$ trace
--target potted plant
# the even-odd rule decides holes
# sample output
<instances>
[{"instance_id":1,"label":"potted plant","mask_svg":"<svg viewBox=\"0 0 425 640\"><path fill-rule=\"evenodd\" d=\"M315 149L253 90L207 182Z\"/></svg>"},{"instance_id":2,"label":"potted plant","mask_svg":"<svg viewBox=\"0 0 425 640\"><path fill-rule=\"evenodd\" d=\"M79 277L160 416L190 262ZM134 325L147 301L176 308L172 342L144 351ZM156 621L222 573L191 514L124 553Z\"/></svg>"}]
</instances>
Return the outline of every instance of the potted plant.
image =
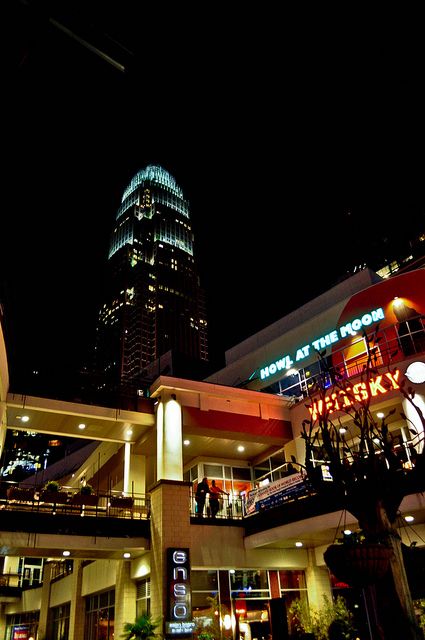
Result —
<instances>
[{"instance_id":1,"label":"potted plant","mask_svg":"<svg viewBox=\"0 0 425 640\"><path fill-rule=\"evenodd\" d=\"M93 488L90 484L86 484L82 485L79 492L73 495L71 502L74 506L75 505L97 506L99 497L93 493Z\"/></svg>"},{"instance_id":2,"label":"potted plant","mask_svg":"<svg viewBox=\"0 0 425 640\"><path fill-rule=\"evenodd\" d=\"M331 625L342 627L344 635L339 637L346 638L350 640L356 636L356 631L353 625L353 615L347 607L345 599L339 595L333 600L323 594L323 603L319 610L309 606L306 598L302 600L298 598L292 602L288 610L290 624L292 629L296 633L296 637L305 640L328 640L328 633Z\"/></svg>"},{"instance_id":3,"label":"potted plant","mask_svg":"<svg viewBox=\"0 0 425 640\"><path fill-rule=\"evenodd\" d=\"M394 550L387 544L376 539L372 540L367 539L363 534L344 535L341 543L331 544L324 553L325 562L328 567L335 577L353 587L363 587L376 582L386 575L390 567L390 561Z\"/></svg>"},{"instance_id":4,"label":"potted plant","mask_svg":"<svg viewBox=\"0 0 425 640\"><path fill-rule=\"evenodd\" d=\"M49 480L45 485L42 490L40 494L40 500L45 502L65 504L68 499L68 495L66 491L61 491L61 487L60 483L54 480Z\"/></svg>"},{"instance_id":5,"label":"potted plant","mask_svg":"<svg viewBox=\"0 0 425 640\"><path fill-rule=\"evenodd\" d=\"M151 614L145 613L136 619L135 623L124 623L124 633L121 637L125 640L150 640L154 638L162 638L162 634L155 632L160 623L152 620Z\"/></svg>"}]
</instances>

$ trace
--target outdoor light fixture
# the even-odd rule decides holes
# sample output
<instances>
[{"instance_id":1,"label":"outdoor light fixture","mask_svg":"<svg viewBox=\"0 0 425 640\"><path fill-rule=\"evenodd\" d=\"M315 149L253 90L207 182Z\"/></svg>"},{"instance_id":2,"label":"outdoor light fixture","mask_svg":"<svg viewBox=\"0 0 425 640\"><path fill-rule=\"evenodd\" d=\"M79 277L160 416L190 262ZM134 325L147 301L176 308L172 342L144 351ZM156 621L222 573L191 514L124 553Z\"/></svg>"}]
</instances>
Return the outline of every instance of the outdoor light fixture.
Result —
<instances>
[{"instance_id":1,"label":"outdoor light fixture","mask_svg":"<svg viewBox=\"0 0 425 640\"><path fill-rule=\"evenodd\" d=\"M82 423L81 422L78 426L78 429L83 430L86 428L86 424Z\"/></svg>"},{"instance_id":2,"label":"outdoor light fixture","mask_svg":"<svg viewBox=\"0 0 425 640\"><path fill-rule=\"evenodd\" d=\"M304 544L300 541L296 541L298 542L295 542L295 546L298 547L302 547L303 545Z\"/></svg>"},{"instance_id":3,"label":"outdoor light fixture","mask_svg":"<svg viewBox=\"0 0 425 640\"><path fill-rule=\"evenodd\" d=\"M187 439L183 441L183 444L187 446L188 445L190 444L190 440L187 440Z\"/></svg>"},{"instance_id":4,"label":"outdoor light fixture","mask_svg":"<svg viewBox=\"0 0 425 640\"><path fill-rule=\"evenodd\" d=\"M240 444L237 448L237 449L239 452L243 452L245 449L245 447L241 445Z\"/></svg>"},{"instance_id":5,"label":"outdoor light fixture","mask_svg":"<svg viewBox=\"0 0 425 640\"><path fill-rule=\"evenodd\" d=\"M385 414L382 412L378 412L377 415L377 417L381 419L385 417Z\"/></svg>"},{"instance_id":6,"label":"outdoor light fixture","mask_svg":"<svg viewBox=\"0 0 425 640\"><path fill-rule=\"evenodd\" d=\"M131 554L129 552L125 552L124 554L123 552L123 558L126 558L127 559L131 557Z\"/></svg>"},{"instance_id":7,"label":"outdoor light fixture","mask_svg":"<svg viewBox=\"0 0 425 640\"><path fill-rule=\"evenodd\" d=\"M62 554L65 557L71 556L70 555L71 552L68 550L64 550Z\"/></svg>"},{"instance_id":8,"label":"outdoor light fixture","mask_svg":"<svg viewBox=\"0 0 425 640\"><path fill-rule=\"evenodd\" d=\"M408 522L412 522L414 521L414 517L410 515L406 515L405 517L405 521Z\"/></svg>"},{"instance_id":9,"label":"outdoor light fixture","mask_svg":"<svg viewBox=\"0 0 425 640\"><path fill-rule=\"evenodd\" d=\"M409 381L415 384L420 384L425 382L425 362L412 362L408 367L405 374Z\"/></svg>"}]
</instances>

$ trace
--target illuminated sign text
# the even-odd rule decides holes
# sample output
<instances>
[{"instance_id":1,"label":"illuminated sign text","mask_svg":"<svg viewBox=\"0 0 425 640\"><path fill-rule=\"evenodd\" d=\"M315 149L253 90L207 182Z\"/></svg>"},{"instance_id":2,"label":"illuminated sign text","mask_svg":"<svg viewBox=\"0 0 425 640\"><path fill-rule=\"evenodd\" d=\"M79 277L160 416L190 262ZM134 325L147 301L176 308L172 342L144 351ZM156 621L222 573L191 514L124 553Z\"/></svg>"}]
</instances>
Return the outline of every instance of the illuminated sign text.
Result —
<instances>
[{"instance_id":1,"label":"illuminated sign text","mask_svg":"<svg viewBox=\"0 0 425 640\"><path fill-rule=\"evenodd\" d=\"M378 308L367 313L345 324L323 336L316 339L310 343L295 349L291 355L285 355L265 367L260 369L260 378L265 379L275 374L279 371L290 369L294 364L294 362L298 362L311 355L312 349L317 351L325 349L340 340L349 336L355 336L359 330L372 324L384 319L384 312L382 308Z\"/></svg>"},{"instance_id":2,"label":"illuminated sign text","mask_svg":"<svg viewBox=\"0 0 425 640\"><path fill-rule=\"evenodd\" d=\"M350 387L336 391L324 399L313 403L309 410L313 420L315 420L326 413L331 413L335 411L340 411L352 406L355 402L359 402L378 395L387 393L390 390L395 390L400 388L398 382L400 371L396 370L395 372L387 372L365 382L360 382Z\"/></svg>"},{"instance_id":3,"label":"illuminated sign text","mask_svg":"<svg viewBox=\"0 0 425 640\"><path fill-rule=\"evenodd\" d=\"M166 625L168 632L175 635L192 633L192 618L191 599L190 574L189 549L182 549L168 548L167 553L168 587L169 602L168 613L168 621Z\"/></svg>"}]
</instances>

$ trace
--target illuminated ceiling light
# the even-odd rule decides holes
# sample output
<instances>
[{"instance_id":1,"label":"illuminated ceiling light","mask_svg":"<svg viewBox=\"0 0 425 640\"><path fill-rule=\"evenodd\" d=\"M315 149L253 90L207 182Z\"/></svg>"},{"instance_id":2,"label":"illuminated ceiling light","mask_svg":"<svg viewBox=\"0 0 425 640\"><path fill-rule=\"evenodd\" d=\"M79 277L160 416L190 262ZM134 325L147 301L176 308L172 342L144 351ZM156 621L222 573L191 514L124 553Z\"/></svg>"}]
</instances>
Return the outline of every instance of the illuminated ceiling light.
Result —
<instances>
[{"instance_id":1,"label":"illuminated ceiling light","mask_svg":"<svg viewBox=\"0 0 425 640\"><path fill-rule=\"evenodd\" d=\"M349 529L346 529L343 531L344 535L351 535L352 533L353 532Z\"/></svg>"},{"instance_id":2,"label":"illuminated ceiling light","mask_svg":"<svg viewBox=\"0 0 425 640\"><path fill-rule=\"evenodd\" d=\"M408 516L405 516L405 520L406 522L410 522L414 521L414 517L410 515L406 515Z\"/></svg>"},{"instance_id":3,"label":"illuminated ceiling light","mask_svg":"<svg viewBox=\"0 0 425 640\"><path fill-rule=\"evenodd\" d=\"M298 374L298 370L294 368L290 368L286 373L286 376L292 375L296 375Z\"/></svg>"},{"instance_id":4,"label":"illuminated ceiling light","mask_svg":"<svg viewBox=\"0 0 425 640\"><path fill-rule=\"evenodd\" d=\"M347 429L345 427L341 427L339 430L339 433L342 434L346 433Z\"/></svg>"},{"instance_id":5,"label":"illuminated ceiling light","mask_svg":"<svg viewBox=\"0 0 425 640\"><path fill-rule=\"evenodd\" d=\"M302 547L303 545L304 544L300 541L296 541L295 544L296 547Z\"/></svg>"},{"instance_id":6,"label":"illuminated ceiling light","mask_svg":"<svg viewBox=\"0 0 425 640\"><path fill-rule=\"evenodd\" d=\"M30 420L29 416L25 415L20 418L22 422L26 423L27 422Z\"/></svg>"},{"instance_id":7,"label":"illuminated ceiling light","mask_svg":"<svg viewBox=\"0 0 425 640\"><path fill-rule=\"evenodd\" d=\"M131 554L129 552L125 552L124 554L123 552L123 558L126 558L127 559L131 557Z\"/></svg>"},{"instance_id":8,"label":"illuminated ceiling light","mask_svg":"<svg viewBox=\"0 0 425 640\"><path fill-rule=\"evenodd\" d=\"M235 574L235 570L234 569L230 569L229 572L231 574Z\"/></svg>"},{"instance_id":9,"label":"illuminated ceiling light","mask_svg":"<svg viewBox=\"0 0 425 640\"><path fill-rule=\"evenodd\" d=\"M240 444L237 448L237 449L239 452L243 452L245 449L245 447L241 445Z\"/></svg>"},{"instance_id":10,"label":"illuminated ceiling light","mask_svg":"<svg viewBox=\"0 0 425 640\"><path fill-rule=\"evenodd\" d=\"M131 428L126 431L126 435L129 436L133 435L133 431Z\"/></svg>"},{"instance_id":11,"label":"illuminated ceiling light","mask_svg":"<svg viewBox=\"0 0 425 640\"><path fill-rule=\"evenodd\" d=\"M68 550L64 550L62 554L62 555L66 557L70 556L71 552Z\"/></svg>"},{"instance_id":12,"label":"illuminated ceiling light","mask_svg":"<svg viewBox=\"0 0 425 640\"><path fill-rule=\"evenodd\" d=\"M377 417L381 419L385 417L385 414L382 412L378 412L377 415Z\"/></svg>"},{"instance_id":13,"label":"illuminated ceiling light","mask_svg":"<svg viewBox=\"0 0 425 640\"><path fill-rule=\"evenodd\" d=\"M187 440L187 439L183 441L183 444L187 446L188 445L190 444L190 440Z\"/></svg>"},{"instance_id":14,"label":"illuminated ceiling light","mask_svg":"<svg viewBox=\"0 0 425 640\"><path fill-rule=\"evenodd\" d=\"M81 422L78 426L78 427L80 430L84 430L86 428L86 424L82 423Z\"/></svg>"}]
</instances>

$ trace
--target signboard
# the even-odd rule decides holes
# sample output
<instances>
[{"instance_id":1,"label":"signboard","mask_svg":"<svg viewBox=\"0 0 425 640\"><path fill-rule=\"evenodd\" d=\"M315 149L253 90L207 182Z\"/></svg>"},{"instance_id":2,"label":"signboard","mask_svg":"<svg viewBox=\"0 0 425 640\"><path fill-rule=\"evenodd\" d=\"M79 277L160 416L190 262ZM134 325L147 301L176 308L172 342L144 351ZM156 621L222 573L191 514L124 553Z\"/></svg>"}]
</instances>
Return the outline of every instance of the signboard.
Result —
<instances>
[{"instance_id":1,"label":"signboard","mask_svg":"<svg viewBox=\"0 0 425 640\"><path fill-rule=\"evenodd\" d=\"M262 380L274 375L280 371L286 371L292 368L295 362L299 362L309 357L313 353L327 348L340 340L350 336L355 336L358 331L372 324L378 323L385 318L385 316L383 308L377 308L334 329L322 336L313 340L309 343L301 345L294 349L292 353L283 355L275 361L260 369L260 377Z\"/></svg>"},{"instance_id":2,"label":"signboard","mask_svg":"<svg viewBox=\"0 0 425 640\"><path fill-rule=\"evenodd\" d=\"M262 509L274 507L288 500L308 493L307 488L304 482L304 476L300 473L295 473L277 480L259 488L249 491L245 503L245 515L250 515Z\"/></svg>"},{"instance_id":3,"label":"signboard","mask_svg":"<svg viewBox=\"0 0 425 640\"><path fill-rule=\"evenodd\" d=\"M29 640L29 628L26 626L18 625L20 626L14 626L12 632L12 640Z\"/></svg>"},{"instance_id":4,"label":"signboard","mask_svg":"<svg viewBox=\"0 0 425 640\"><path fill-rule=\"evenodd\" d=\"M193 631L195 624L192 619L189 549L187 548L167 548L167 555L168 604L168 614L166 624L166 633L172 635L190 635Z\"/></svg>"}]
</instances>

